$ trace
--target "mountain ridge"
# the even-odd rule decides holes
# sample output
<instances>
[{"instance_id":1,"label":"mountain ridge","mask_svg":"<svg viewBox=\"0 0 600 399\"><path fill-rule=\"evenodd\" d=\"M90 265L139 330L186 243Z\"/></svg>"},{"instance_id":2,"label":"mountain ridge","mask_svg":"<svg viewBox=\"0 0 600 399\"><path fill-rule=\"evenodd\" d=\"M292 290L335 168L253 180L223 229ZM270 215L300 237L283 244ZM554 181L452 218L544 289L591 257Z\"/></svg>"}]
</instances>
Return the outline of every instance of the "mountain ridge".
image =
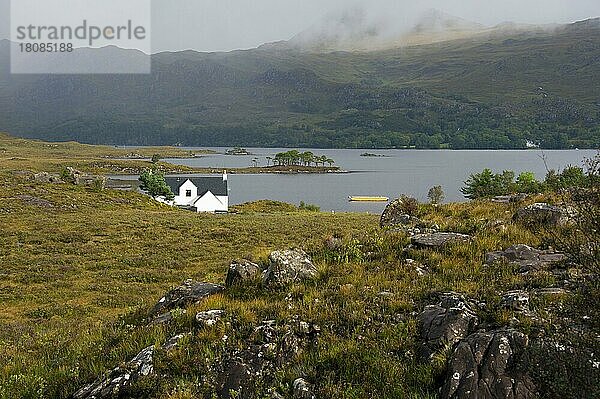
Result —
<instances>
[{"instance_id":1,"label":"mountain ridge","mask_svg":"<svg viewBox=\"0 0 600 399\"><path fill-rule=\"evenodd\" d=\"M596 82L600 72L600 20L590 20L551 30L538 30L464 39L366 52L305 52L279 46L223 53L180 52L152 54L152 75L12 76L8 73L6 47L0 59L0 129L24 136L56 140L74 139L82 142L113 144L161 144L344 147L493 148L524 148L528 140L547 148L598 147L600 90Z\"/></svg>"}]
</instances>

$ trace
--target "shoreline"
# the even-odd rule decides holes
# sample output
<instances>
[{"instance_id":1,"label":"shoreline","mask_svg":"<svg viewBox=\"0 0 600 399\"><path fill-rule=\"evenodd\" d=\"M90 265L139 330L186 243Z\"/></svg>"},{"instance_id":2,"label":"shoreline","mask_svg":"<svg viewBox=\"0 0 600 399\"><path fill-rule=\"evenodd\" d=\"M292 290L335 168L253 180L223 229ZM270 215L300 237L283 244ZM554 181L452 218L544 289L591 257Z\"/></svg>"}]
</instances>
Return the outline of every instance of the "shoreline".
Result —
<instances>
[{"instance_id":1,"label":"shoreline","mask_svg":"<svg viewBox=\"0 0 600 399\"><path fill-rule=\"evenodd\" d=\"M200 168L186 167L186 169L180 168L182 165L169 164L169 166L174 166L175 168L166 167L162 172L166 175L179 176L198 174L205 174L216 175L221 174L225 171L231 175L255 175L268 174L279 175L283 174L288 175L302 175L313 174L317 175L334 174L347 174L354 173L354 171L348 171L337 168L293 168L283 167L279 169L265 167L231 168ZM121 173L116 170L111 173L106 173L107 177L114 176L138 176L142 171L129 171Z\"/></svg>"}]
</instances>

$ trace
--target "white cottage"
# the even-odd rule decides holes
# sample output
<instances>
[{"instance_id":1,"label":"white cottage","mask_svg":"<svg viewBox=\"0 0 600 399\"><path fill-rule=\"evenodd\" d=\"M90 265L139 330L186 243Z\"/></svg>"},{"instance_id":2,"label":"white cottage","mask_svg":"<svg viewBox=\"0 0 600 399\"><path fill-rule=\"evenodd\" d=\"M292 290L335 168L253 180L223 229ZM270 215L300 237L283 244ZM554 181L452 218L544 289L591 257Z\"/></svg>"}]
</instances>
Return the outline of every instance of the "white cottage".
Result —
<instances>
[{"instance_id":1,"label":"white cottage","mask_svg":"<svg viewBox=\"0 0 600 399\"><path fill-rule=\"evenodd\" d=\"M223 213L228 212L228 180L227 175L225 172L222 177L166 177L166 182L170 187L175 196L174 200L169 204L192 209L198 212Z\"/></svg>"}]
</instances>

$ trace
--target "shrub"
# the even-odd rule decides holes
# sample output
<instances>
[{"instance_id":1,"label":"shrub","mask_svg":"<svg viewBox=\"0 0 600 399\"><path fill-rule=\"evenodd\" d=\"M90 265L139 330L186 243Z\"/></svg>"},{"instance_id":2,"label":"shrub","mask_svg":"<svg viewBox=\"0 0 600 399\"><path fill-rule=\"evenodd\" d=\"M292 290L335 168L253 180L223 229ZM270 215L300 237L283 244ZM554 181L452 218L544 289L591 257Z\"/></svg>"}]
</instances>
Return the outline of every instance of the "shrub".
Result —
<instances>
[{"instance_id":1,"label":"shrub","mask_svg":"<svg viewBox=\"0 0 600 399\"><path fill-rule=\"evenodd\" d=\"M547 188L554 191L558 191L562 189L573 187L583 187L586 183L586 174L583 168L573 166L569 166L559 173L554 170L549 170L544 181Z\"/></svg>"},{"instance_id":2,"label":"shrub","mask_svg":"<svg viewBox=\"0 0 600 399\"><path fill-rule=\"evenodd\" d=\"M515 193L521 193L534 194L544 192L544 184L535 179L535 175L531 172L525 172L521 173L515 182L515 173L512 171L504 171L498 174L494 174L490 169L484 169L481 173L473 174L469 177L461 191L467 198L471 199L492 198L496 196L507 195Z\"/></svg>"},{"instance_id":3,"label":"shrub","mask_svg":"<svg viewBox=\"0 0 600 399\"><path fill-rule=\"evenodd\" d=\"M303 201L301 201L299 207L300 210L314 212L318 212L320 211L320 207L316 205L303 203L305 202Z\"/></svg>"},{"instance_id":4,"label":"shrub","mask_svg":"<svg viewBox=\"0 0 600 399\"><path fill-rule=\"evenodd\" d=\"M400 198L399 208L400 208L402 212L406 214L411 216L415 216L418 212L419 208L419 203L417 199L404 195L403 194Z\"/></svg>"},{"instance_id":5,"label":"shrub","mask_svg":"<svg viewBox=\"0 0 600 399\"><path fill-rule=\"evenodd\" d=\"M158 163L161 159L161 158L160 154L154 154L151 159L151 162L154 164Z\"/></svg>"},{"instance_id":6,"label":"shrub","mask_svg":"<svg viewBox=\"0 0 600 399\"><path fill-rule=\"evenodd\" d=\"M544 191L544 184L536 180L534 173L530 172L522 172L518 177L516 183L516 188L517 192L521 193L534 194L540 193Z\"/></svg>"},{"instance_id":7,"label":"shrub","mask_svg":"<svg viewBox=\"0 0 600 399\"><path fill-rule=\"evenodd\" d=\"M76 183L76 180L71 168L65 167L61 170L60 175L60 177L64 182L74 184Z\"/></svg>"},{"instance_id":8,"label":"shrub","mask_svg":"<svg viewBox=\"0 0 600 399\"><path fill-rule=\"evenodd\" d=\"M431 188L428 193L428 198L432 204L439 204L444 201L445 195L442 186L438 185Z\"/></svg>"},{"instance_id":9,"label":"shrub","mask_svg":"<svg viewBox=\"0 0 600 399\"><path fill-rule=\"evenodd\" d=\"M567 253L584 267L596 273L600 271L600 153L593 158L585 161L586 171L582 180L576 179L582 186L572 187L564 201L569 203L573 211L573 224L568 231L553 232L551 240L553 245ZM570 176L578 175L575 173L570 172Z\"/></svg>"},{"instance_id":10,"label":"shrub","mask_svg":"<svg viewBox=\"0 0 600 399\"><path fill-rule=\"evenodd\" d=\"M149 195L154 198L164 197L167 200L173 200L175 196L166 182L163 173L155 169L145 169L138 179L141 183L140 188Z\"/></svg>"},{"instance_id":11,"label":"shrub","mask_svg":"<svg viewBox=\"0 0 600 399\"><path fill-rule=\"evenodd\" d=\"M514 186L513 182L514 178L514 172L510 171L505 171L501 174L494 174L491 170L486 168L480 173L470 175L469 179L465 182L465 186L461 190L465 197L470 199L491 198L500 195L505 195L510 193Z\"/></svg>"}]
</instances>

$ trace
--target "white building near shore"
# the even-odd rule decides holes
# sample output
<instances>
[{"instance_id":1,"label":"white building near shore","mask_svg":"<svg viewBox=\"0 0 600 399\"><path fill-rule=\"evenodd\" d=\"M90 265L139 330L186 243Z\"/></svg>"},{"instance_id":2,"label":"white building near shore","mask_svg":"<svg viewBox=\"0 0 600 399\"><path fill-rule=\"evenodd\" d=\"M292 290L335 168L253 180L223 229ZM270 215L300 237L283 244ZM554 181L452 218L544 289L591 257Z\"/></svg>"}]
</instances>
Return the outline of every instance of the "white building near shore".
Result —
<instances>
[{"instance_id":1,"label":"white building near shore","mask_svg":"<svg viewBox=\"0 0 600 399\"><path fill-rule=\"evenodd\" d=\"M227 213L229 204L228 179L226 171L222 177L166 177L165 179L175 196L174 200L167 202L171 205L188 208L197 212L220 213Z\"/></svg>"}]
</instances>

